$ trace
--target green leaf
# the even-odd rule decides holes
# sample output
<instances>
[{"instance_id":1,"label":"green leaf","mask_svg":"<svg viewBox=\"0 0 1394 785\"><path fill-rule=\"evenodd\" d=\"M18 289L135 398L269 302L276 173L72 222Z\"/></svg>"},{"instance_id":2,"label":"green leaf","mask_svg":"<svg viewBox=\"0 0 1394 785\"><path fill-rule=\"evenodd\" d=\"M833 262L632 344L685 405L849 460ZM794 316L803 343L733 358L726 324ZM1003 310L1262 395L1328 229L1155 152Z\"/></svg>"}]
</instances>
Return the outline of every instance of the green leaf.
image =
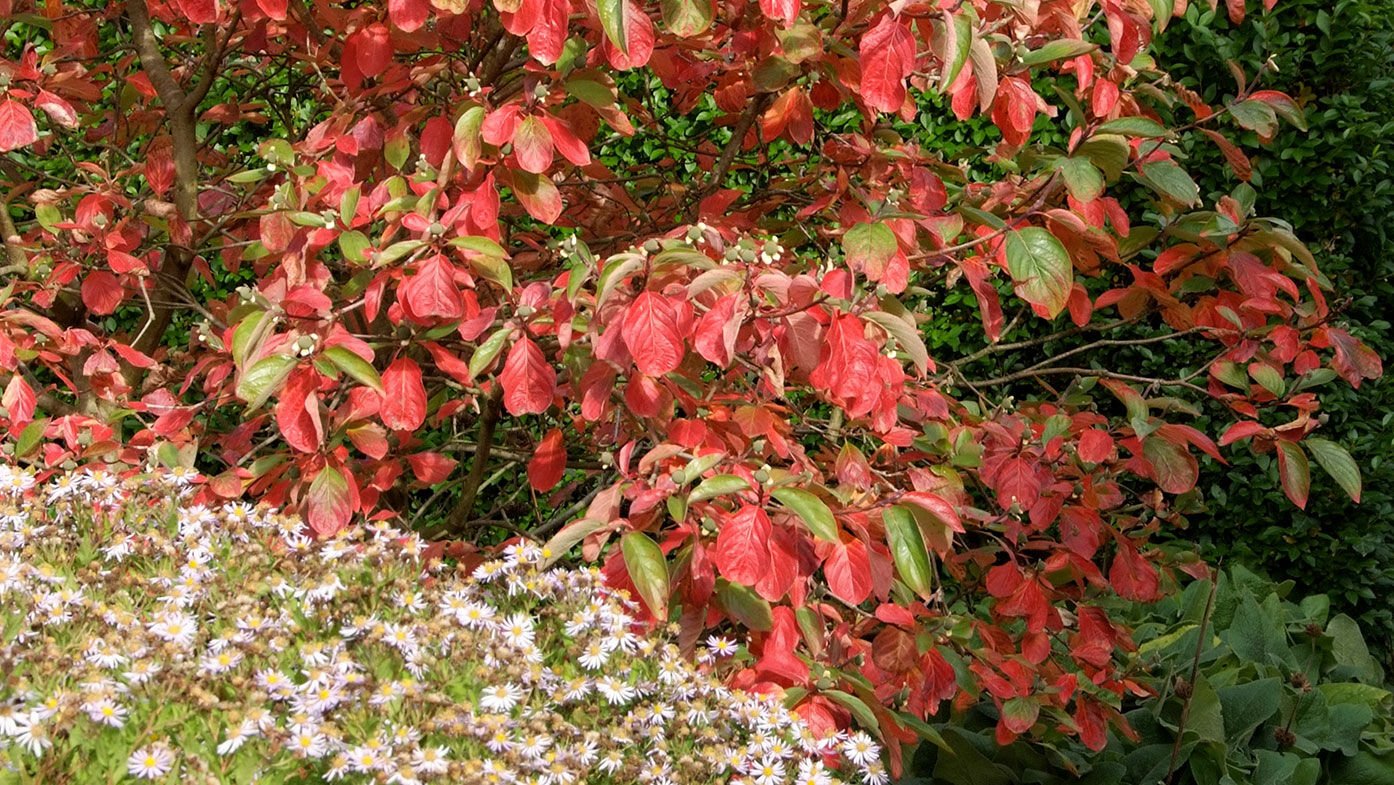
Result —
<instances>
[{"instance_id":1,"label":"green leaf","mask_svg":"<svg viewBox=\"0 0 1394 785\"><path fill-rule=\"evenodd\" d=\"M270 355L259 360L243 373L236 386L235 392L238 397L247 402L247 411L253 411L266 402L272 394L278 390L298 363L294 358L283 355Z\"/></svg>"},{"instance_id":2,"label":"green leaf","mask_svg":"<svg viewBox=\"0 0 1394 785\"><path fill-rule=\"evenodd\" d=\"M894 257L898 249L898 242L892 230L882 223L859 223L848 230L842 237L842 247L849 263L856 267L881 270Z\"/></svg>"},{"instance_id":3,"label":"green leaf","mask_svg":"<svg viewBox=\"0 0 1394 785\"><path fill-rule=\"evenodd\" d=\"M669 577L666 561L658 545L650 538L639 532L630 532L621 538L621 549L627 570L639 593L656 619L666 620L668 615Z\"/></svg>"},{"instance_id":4,"label":"green leaf","mask_svg":"<svg viewBox=\"0 0 1394 785\"><path fill-rule=\"evenodd\" d=\"M239 370L244 369L246 358L255 353L273 326L276 318L269 312L262 309L246 315L234 328L232 342L232 352L234 363Z\"/></svg>"},{"instance_id":5,"label":"green leaf","mask_svg":"<svg viewBox=\"0 0 1394 785\"><path fill-rule=\"evenodd\" d=\"M610 42L624 54L628 55L628 47L625 29L625 0L597 0L596 6L602 28Z\"/></svg>"},{"instance_id":6,"label":"green leaf","mask_svg":"<svg viewBox=\"0 0 1394 785\"><path fill-rule=\"evenodd\" d=\"M1278 126L1277 116L1273 107L1261 100L1246 100L1234 104L1229 107L1230 113L1241 127L1254 131L1262 137L1269 137L1276 133Z\"/></svg>"},{"instance_id":7,"label":"green leaf","mask_svg":"<svg viewBox=\"0 0 1394 785\"><path fill-rule=\"evenodd\" d=\"M1087 158L1065 158L1060 161L1059 168L1071 196L1082 202L1090 202L1102 194L1105 185L1102 173Z\"/></svg>"},{"instance_id":8,"label":"green leaf","mask_svg":"<svg viewBox=\"0 0 1394 785\"><path fill-rule=\"evenodd\" d=\"M707 479L700 483L688 496L689 503L701 501L735 493L749 489L749 483L743 478L736 475L726 474L720 474Z\"/></svg>"},{"instance_id":9,"label":"green leaf","mask_svg":"<svg viewBox=\"0 0 1394 785\"><path fill-rule=\"evenodd\" d=\"M588 536L605 527L608 523L596 519L584 518L572 522L563 527L544 544L544 556L543 567L550 566L560 559L576 545Z\"/></svg>"},{"instance_id":10,"label":"green leaf","mask_svg":"<svg viewBox=\"0 0 1394 785\"><path fill-rule=\"evenodd\" d=\"M1222 631L1223 637L1237 656L1243 660L1263 665L1271 664L1274 659L1281 661L1288 656L1288 648L1283 624L1284 619L1275 594L1268 595L1274 600L1260 605L1248 592L1244 592L1241 601L1235 609L1234 617L1227 630Z\"/></svg>"},{"instance_id":11,"label":"green leaf","mask_svg":"<svg viewBox=\"0 0 1394 785\"><path fill-rule=\"evenodd\" d=\"M831 510L824 502L811 492L795 488L779 488L771 492L772 496L795 513L808 527L813 534L823 540L836 543L840 541L837 522Z\"/></svg>"},{"instance_id":12,"label":"green leaf","mask_svg":"<svg viewBox=\"0 0 1394 785\"><path fill-rule=\"evenodd\" d=\"M1021 57L1022 63L1028 66L1034 66L1058 60L1072 58L1093 51L1098 48L1095 44L1080 40L1059 39L1050 42L1038 49L1030 51Z\"/></svg>"},{"instance_id":13,"label":"green leaf","mask_svg":"<svg viewBox=\"0 0 1394 785\"><path fill-rule=\"evenodd\" d=\"M1160 194L1183 205L1190 206L1199 203L1199 187L1187 172L1174 163L1168 162L1153 162L1141 166L1144 181Z\"/></svg>"},{"instance_id":14,"label":"green leaf","mask_svg":"<svg viewBox=\"0 0 1394 785\"><path fill-rule=\"evenodd\" d=\"M338 245L345 260L356 263L366 263L369 259L368 251L372 246L372 242L360 231L354 230L340 234L338 238Z\"/></svg>"},{"instance_id":15,"label":"green leaf","mask_svg":"<svg viewBox=\"0 0 1394 785\"><path fill-rule=\"evenodd\" d=\"M879 722L870 707L859 698L849 693L839 690L822 690L821 694L840 704L849 710L856 720L858 725L865 729L879 732Z\"/></svg>"},{"instance_id":16,"label":"green leaf","mask_svg":"<svg viewBox=\"0 0 1394 785\"><path fill-rule=\"evenodd\" d=\"M897 571L906 584L921 597L927 599L933 595L933 575L926 546L912 512L900 504L886 508L883 512L883 519L888 535L890 546Z\"/></svg>"},{"instance_id":17,"label":"green leaf","mask_svg":"<svg viewBox=\"0 0 1394 785\"><path fill-rule=\"evenodd\" d=\"M324 350L323 355L328 359L339 369L363 385L371 388L380 394L383 393L383 386L379 375L372 365L353 352L342 346L335 346Z\"/></svg>"},{"instance_id":18,"label":"green leaf","mask_svg":"<svg viewBox=\"0 0 1394 785\"><path fill-rule=\"evenodd\" d=\"M711 0L661 0L660 9L665 27L676 36L685 38L700 35L710 27L713 19L713 10Z\"/></svg>"},{"instance_id":19,"label":"green leaf","mask_svg":"<svg viewBox=\"0 0 1394 785\"><path fill-rule=\"evenodd\" d=\"M910 359L917 369L922 373L927 372L930 358L920 333L904 319L893 314L882 311L866 311L862 316L885 330Z\"/></svg>"},{"instance_id":20,"label":"green leaf","mask_svg":"<svg viewBox=\"0 0 1394 785\"><path fill-rule=\"evenodd\" d=\"M1318 465L1339 484L1354 502L1360 502L1362 493L1362 480L1359 467L1348 451L1337 443L1322 438L1308 437L1303 443Z\"/></svg>"},{"instance_id":21,"label":"green leaf","mask_svg":"<svg viewBox=\"0 0 1394 785\"><path fill-rule=\"evenodd\" d=\"M1133 116L1119 118L1105 122L1096 129L1095 134L1116 134L1134 137L1162 137L1168 134L1168 129L1155 121L1144 117Z\"/></svg>"},{"instance_id":22,"label":"green leaf","mask_svg":"<svg viewBox=\"0 0 1394 785\"><path fill-rule=\"evenodd\" d=\"M1064 310L1073 282L1073 270L1069 255L1061 242L1045 228L1030 227L1007 233L1006 252L1009 271L1015 283L1017 294L1052 319Z\"/></svg>"},{"instance_id":23,"label":"green leaf","mask_svg":"<svg viewBox=\"0 0 1394 785\"><path fill-rule=\"evenodd\" d=\"M499 355L513 329L505 326L491 334L483 343L479 345L471 356L468 365L471 376L476 377L493 362L495 358Z\"/></svg>"},{"instance_id":24,"label":"green leaf","mask_svg":"<svg viewBox=\"0 0 1394 785\"><path fill-rule=\"evenodd\" d=\"M766 632L773 628L772 610L770 604L748 587L731 583L723 579L717 579L716 594L721 607L745 627L752 630Z\"/></svg>"},{"instance_id":25,"label":"green leaf","mask_svg":"<svg viewBox=\"0 0 1394 785\"><path fill-rule=\"evenodd\" d=\"M1247 746L1246 742L1257 728L1277 713L1282 693L1282 683L1280 679L1273 677L1218 689L1227 737L1230 743Z\"/></svg>"},{"instance_id":26,"label":"green leaf","mask_svg":"<svg viewBox=\"0 0 1394 785\"><path fill-rule=\"evenodd\" d=\"M961 13L953 14L947 11L943 12L946 21L945 50L942 60L947 66L942 71L939 86L939 92L946 93L957 78L968 59L972 44L973 19L971 13L973 6L969 5Z\"/></svg>"},{"instance_id":27,"label":"green leaf","mask_svg":"<svg viewBox=\"0 0 1394 785\"><path fill-rule=\"evenodd\" d=\"M40 418L32 421L23 429L16 440L12 458L24 457L37 447L49 422L49 418Z\"/></svg>"}]
</instances>

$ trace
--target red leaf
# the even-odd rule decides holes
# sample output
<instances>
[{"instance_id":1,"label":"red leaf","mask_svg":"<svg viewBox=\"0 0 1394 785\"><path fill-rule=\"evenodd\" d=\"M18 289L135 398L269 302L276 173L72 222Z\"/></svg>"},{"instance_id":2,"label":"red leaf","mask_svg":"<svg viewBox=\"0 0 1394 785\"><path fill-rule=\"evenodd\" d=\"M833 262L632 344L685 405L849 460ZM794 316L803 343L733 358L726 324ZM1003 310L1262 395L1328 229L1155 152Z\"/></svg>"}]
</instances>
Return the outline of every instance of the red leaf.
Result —
<instances>
[{"instance_id":1,"label":"red leaf","mask_svg":"<svg viewBox=\"0 0 1394 785\"><path fill-rule=\"evenodd\" d=\"M743 319L736 316L736 309L739 298L735 295L729 295L717 301L697 323L694 338L694 347L701 356L710 362L723 368L729 365L734 354L736 342Z\"/></svg>"},{"instance_id":2,"label":"red leaf","mask_svg":"<svg viewBox=\"0 0 1394 785\"><path fill-rule=\"evenodd\" d=\"M905 80L913 69L916 45L909 26L888 13L878 24L863 35L859 47L861 70L861 97L872 110L887 112L897 112L906 100Z\"/></svg>"},{"instance_id":3,"label":"red leaf","mask_svg":"<svg viewBox=\"0 0 1394 785\"><path fill-rule=\"evenodd\" d=\"M329 536L345 528L358 504L358 490L353 476L326 465L315 477L310 486L306 499L306 519L311 529L320 536Z\"/></svg>"},{"instance_id":4,"label":"red leaf","mask_svg":"<svg viewBox=\"0 0 1394 785\"><path fill-rule=\"evenodd\" d=\"M1198 477L1199 470L1197 461L1185 446L1174 443L1158 435L1153 435L1143 439L1143 454L1153 470L1153 478L1161 489L1167 493L1178 494L1186 493L1194 487Z\"/></svg>"},{"instance_id":5,"label":"red leaf","mask_svg":"<svg viewBox=\"0 0 1394 785\"><path fill-rule=\"evenodd\" d=\"M513 173L512 181L515 195L528 213L537 220L549 225L555 223L562 211L563 205L559 190L548 176L518 171Z\"/></svg>"},{"instance_id":6,"label":"red leaf","mask_svg":"<svg viewBox=\"0 0 1394 785\"><path fill-rule=\"evenodd\" d=\"M1038 466L1035 462L1022 457L1007 460L996 475L993 483L996 491L998 503L1003 509L1010 509L1014 503L1024 509L1029 509L1039 500L1043 485Z\"/></svg>"},{"instance_id":7,"label":"red leaf","mask_svg":"<svg viewBox=\"0 0 1394 785\"><path fill-rule=\"evenodd\" d=\"M388 0L387 6L389 19L396 26L405 32L413 32L423 26L428 16L429 5L428 0Z\"/></svg>"},{"instance_id":8,"label":"red leaf","mask_svg":"<svg viewBox=\"0 0 1394 785\"><path fill-rule=\"evenodd\" d=\"M865 545L856 539L834 545L823 566L829 588L836 597L851 605L857 605L866 600L872 590L871 567L869 557Z\"/></svg>"},{"instance_id":9,"label":"red leaf","mask_svg":"<svg viewBox=\"0 0 1394 785\"><path fill-rule=\"evenodd\" d=\"M1137 549L1129 543L1121 544L1109 571L1109 581L1119 596L1125 599L1143 602L1151 602L1160 598L1158 573L1155 567L1143 557Z\"/></svg>"},{"instance_id":10,"label":"red leaf","mask_svg":"<svg viewBox=\"0 0 1394 785\"><path fill-rule=\"evenodd\" d=\"M671 300L662 294L646 290L637 297L626 313L622 327L622 335L638 369L646 375L657 377L676 369L682 361L685 351L677 310Z\"/></svg>"},{"instance_id":11,"label":"red leaf","mask_svg":"<svg viewBox=\"0 0 1394 785\"><path fill-rule=\"evenodd\" d=\"M557 151L561 153L568 161L577 166L585 166L590 164L591 158L588 148L565 120L549 114L545 114L539 117L551 135L551 140Z\"/></svg>"},{"instance_id":12,"label":"red leaf","mask_svg":"<svg viewBox=\"0 0 1394 785\"><path fill-rule=\"evenodd\" d=\"M345 56L352 56L359 72L366 77L376 77L386 70L392 59L392 50L388 28L380 23L375 23L350 35L345 44Z\"/></svg>"},{"instance_id":13,"label":"red leaf","mask_svg":"<svg viewBox=\"0 0 1394 785\"><path fill-rule=\"evenodd\" d=\"M1090 463L1100 463L1108 459L1112 453L1114 448L1113 440L1106 431L1095 429L1090 429L1081 434L1078 449L1078 453L1081 459Z\"/></svg>"},{"instance_id":14,"label":"red leaf","mask_svg":"<svg viewBox=\"0 0 1394 785\"><path fill-rule=\"evenodd\" d=\"M427 398L420 368L414 360L405 357L395 360L381 376L384 391L380 414L383 423L390 429L410 431L419 428L426 420Z\"/></svg>"},{"instance_id":15,"label":"red leaf","mask_svg":"<svg viewBox=\"0 0 1394 785\"><path fill-rule=\"evenodd\" d=\"M415 273L407 278L399 288L398 293L410 316L419 323L428 323L436 319L447 322L456 321L464 316L464 304L459 290L454 282L454 268L443 254L435 254L422 263Z\"/></svg>"},{"instance_id":16,"label":"red leaf","mask_svg":"<svg viewBox=\"0 0 1394 785\"><path fill-rule=\"evenodd\" d=\"M537 117L529 116L520 123L512 136L513 152L519 166L525 171L536 174L542 174L551 166L554 155L553 141L549 129Z\"/></svg>"},{"instance_id":17,"label":"red leaf","mask_svg":"<svg viewBox=\"0 0 1394 785\"><path fill-rule=\"evenodd\" d=\"M319 402L317 392L321 378L317 371L308 366L296 370L282 389L275 411L278 429L291 447L301 452L310 453L317 452L323 442L324 432L319 410Z\"/></svg>"},{"instance_id":18,"label":"red leaf","mask_svg":"<svg viewBox=\"0 0 1394 785\"><path fill-rule=\"evenodd\" d=\"M219 13L219 0L175 0L179 10L188 21L197 25L216 23Z\"/></svg>"},{"instance_id":19,"label":"red leaf","mask_svg":"<svg viewBox=\"0 0 1394 785\"><path fill-rule=\"evenodd\" d=\"M124 290L119 279L106 271L98 270L86 274L81 287L82 300L89 310L98 315L109 315L118 308L124 299Z\"/></svg>"},{"instance_id":20,"label":"red leaf","mask_svg":"<svg viewBox=\"0 0 1394 785\"><path fill-rule=\"evenodd\" d=\"M19 373L14 373L11 378L0 400L6 410L11 426L22 426L32 421L37 405L37 397L34 391Z\"/></svg>"},{"instance_id":21,"label":"red leaf","mask_svg":"<svg viewBox=\"0 0 1394 785\"><path fill-rule=\"evenodd\" d=\"M623 4L623 27L627 51L622 51L610 42L608 35L602 37L602 48L611 66L619 71L642 67L648 62L653 53L655 40L653 24L647 14L632 0L621 0Z\"/></svg>"},{"instance_id":22,"label":"red leaf","mask_svg":"<svg viewBox=\"0 0 1394 785\"><path fill-rule=\"evenodd\" d=\"M541 492L549 491L562 479L566 466L566 452L563 440L563 432L558 428L553 428L541 441L527 466L528 481L534 489Z\"/></svg>"},{"instance_id":23,"label":"red leaf","mask_svg":"<svg viewBox=\"0 0 1394 785\"><path fill-rule=\"evenodd\" d=\"M435 452L423 452L407 456L407 460L418 480L424 484L431 485L438 483L446 479L457 465L457 461Z\"/></svg>"},{"instance_id":24,"label":"red leaf","mask_svg":"<svg viewBox=\"0 0 1394 785\"><path fill-rule=\"evenodd\" d=\"M877 635L872 643L872 658L877 667L890 673L898 674L907 672L919 665L919 656L914 636L896 627L885 627Z\"/></svg>"},{"instance_id":25,"label":"red leaf","mask_svg":"<svg viewBox=\"0 0 1394 785\"><path fill-rule=\"evenodd\" d=\"M506 410L513 415L544 413L551 405L556 385L556 372L546 361L540 348L528 336L523 336L509 351L500 378L504 393L503 399Z\"/></svg>"},{"instance_id":26,"label":"red leaf","mask_svg":"<svg viewBox=\"0 0 1394 785\"><path fill-rule=\"evenodd\" d=\"M35 105L44 111L53 122L66 128L76 128L79 122L76 112L70 103L58 96L46 90L40 89L35 100Z\"/></svg>"},{"instance_id":27,"label":"red leaf","mask_svg":"<svg viewBox=\"0 0 1394 785\"><path fill-rule=\"evenodd\" d=\"M256 0L257 7L270 18L277 21L283 21L287 18L288 0Z\"/></svg>"},{"instance_id":28,"label":"red leaf","mask_svg":"<svg viewBox=\"0 0 1394 785\"><path fill-rule=\"evenodd\" d=\"M760 0L760 7L766 17L783 22L785 27L791 26L797 18L801 9L801 0Z\"/></svg>"},{"instance_id":29,"label":"red leaf","mask_svg":"<svg viewBox=\"0 0 1394 785\"><path fill-rule=\"evenodd\" d=\"M753 587L770 567L769 541L772 535L772 525L766 513L758 507L746 505L739 512L725 517L715 543L710 553L711 559L722 576L732 582Z\"/></svg>"},{"instance_id":30,"label":"red leaf","mask_svg":"<svg viewBox=\"0 0 1394 785\"><path fill-rule=\"evenodd\" d=\"M787 606L781 605L773 608L773 626L771 631L765 638L757 666L758 670L793 683L801 683L808 679L809 673L808 666L795 655L795 649L800 639L797 621L794 611Z\"/></svg>"},{"instance_id":31,"label":"red leaf","mask_svg":"<svg viewBox=\"0 0 1394 785\"><path fill-rule=\"evenodd\" d=\"M1285 495L1299 508L1305 509L1310 489L1310 465L1306 455L1299 444L1281 440L1276 442L1279 474L1280 479Z\"/></svg>"}]
</instances>

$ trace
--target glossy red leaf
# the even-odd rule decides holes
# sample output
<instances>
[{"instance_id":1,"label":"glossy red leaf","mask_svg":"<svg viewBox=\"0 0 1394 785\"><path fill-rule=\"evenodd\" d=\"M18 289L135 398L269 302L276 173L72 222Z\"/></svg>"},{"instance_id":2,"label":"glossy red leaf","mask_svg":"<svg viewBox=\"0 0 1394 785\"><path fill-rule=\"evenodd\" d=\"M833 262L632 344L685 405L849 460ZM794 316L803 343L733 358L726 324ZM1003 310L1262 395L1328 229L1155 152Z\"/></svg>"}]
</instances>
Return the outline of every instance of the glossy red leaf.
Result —
<instances>
[{"instance_id":1,"label":"glossy red leaf","mask_svg":"<svg viewBox=\"0 0 1394 785\"><path fill-rule=\"evenodd\" d=\"M384 391L380 414L383 424L392 430L413 431L424 423L427 411L427 398L420 367L413 359L403 357L394 361L381 376Z\"/></svg>"},{"instance_id":2,"label":"glossy red leaf","mask_svg":"<svg viewBox=\"0 0 1394 785\"><path fill-rule=\"evenodd\" d=\"M888 13L862 37L859 47L861 71L861 98L875 111L894 112L900 109L906 98L905 82L913 68L916 49L915 41L906 21Z\"/></svg>"},{"instance_id":3,"label":"glossy red leaf","mask_svg":"<svg viewBox=\"0 0 1394 785\"><path fill-rule=\"evenodd\" d=\"M539 492L551 490L562 478L565 471L567 458L563 433L560 428L552 428L541 441L527 465L527 475L531 486Z\"/></svg>"},{"instance_id":4,"label":"glossy red leaf","mask_svg":"<svg viewBox=\"0 0 1394 785\"><path fill-rule=\"evenodd\" d=\"M674 370L679 366L685 353L684 341L675 304L665 296L656 292L646 290L639 295L626 311L621 329L623 337L637 368L644 374L657 377Z\"/></svg>"},{"instance_id":5,"label":"glossy red leaf","mask_svg":"<svg viewBox=\"0 0 1394 785\"><path fill-rule=\"evenodd\" d=\"M769 542L772 535L771 521L763 510L751 505L745 505L738 512L724 517L715 543L710 552L711 559L721 575L731 582L753 587L770 568Z\"/></svg>"},{"instance_id":6,"label":"glossy red leaf","mask_svg":"<svg viewBox=\"0 0 1394 785\"><path fill-rule=\"evenodd\" d=\"M510 414L516 415L544 413L551 406L556 386L556 373L546 360L537 344L530 337L522 336L509 350L500 378L504 393L503 400L505 408Z\"/></svg>"}]
</instances>

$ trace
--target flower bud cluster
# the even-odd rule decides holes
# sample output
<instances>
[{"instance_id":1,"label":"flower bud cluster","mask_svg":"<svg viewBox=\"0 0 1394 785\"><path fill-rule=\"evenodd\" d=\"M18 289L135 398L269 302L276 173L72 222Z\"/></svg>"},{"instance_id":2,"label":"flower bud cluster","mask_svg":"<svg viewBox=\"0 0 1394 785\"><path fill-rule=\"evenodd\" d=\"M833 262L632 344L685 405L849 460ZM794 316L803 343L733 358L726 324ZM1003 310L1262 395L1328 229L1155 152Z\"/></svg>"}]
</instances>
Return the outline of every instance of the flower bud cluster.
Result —
<instances>
[{"instance_id":1,"label":"flower bud cluster","mask_svg":"<svg viewBox=\"0 0 1394 785\"><path fill-rule=\"evenodd\" d=\"M876 745L862 733L820 740L776 700L723 686L713 670L740 650L729 639L711 638L695 663L664 638L643 633L628 597L605 586L598 571L550 569L540 546L519 542L478 567L423 560L420 539L380 524L315 542L297 518L241 503L209 508L190 503L196 477L188 472L123 479L100 470L63 475L41 485L26 471L0 466L0 674L0 764L22 782L106 783L121 780L190 783L460 783L486 785L571 785L578 783L813 785L886 782Z\"/></svg>"}]
</instances>

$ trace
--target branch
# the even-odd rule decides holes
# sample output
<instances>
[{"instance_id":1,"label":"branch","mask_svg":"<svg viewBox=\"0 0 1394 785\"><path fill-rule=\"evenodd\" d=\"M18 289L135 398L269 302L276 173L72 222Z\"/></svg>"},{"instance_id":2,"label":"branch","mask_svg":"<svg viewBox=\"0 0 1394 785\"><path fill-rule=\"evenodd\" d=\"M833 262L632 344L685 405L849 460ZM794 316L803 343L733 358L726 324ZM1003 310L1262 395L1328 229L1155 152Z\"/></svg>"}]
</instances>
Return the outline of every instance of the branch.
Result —
<instances>
[{"instance_id":1,"label":"branch","mask_svg":"<svg viewBox=\"0 0 1394 785\"><path fill-rule=\"evenodd\" d=\"M501 387L495 389L494 394L485 399L480 419L476 450L458 502L449 515L446 524L446 531L457 532L463 530L468 522L479 489L482 483L492 447L497 424L501 414Z\"/></svg>"},{"instance_id":2,"label":"branch","mask_svg":"<svg viewBox=\"0 0 1394 785\"><path fill-rule=\"evenodd\" d=\"M1049 367L1029 369L985 380L970 382L971 386L980 387L997 386L1024 379L1050 375L1071 375L1104 378L1141 383L1160 387L1175 386L1184 387L1208 396L1208 391L1183 379L1166 379L1118 373L1104 370L1078 367Z\"/></svg>"},{"instance_id":3,"label":"branch","mask_svg":"<svg viewBox=\"0 0 1394 785\"><path fill-rule=\"evenodd\" d=\"M182 107L186 99L186 95L169 70L159 47L159 43L152 28L145 0L129 0L127 4L127 15L131 23L135 46L143 68L149 74L151 82L168 112L173 113Z\"/></svg>"},{"instance_id":4,"label":"branch","mask_svg":"<svg viewBox=\"0 0 1394 785\"><path fill-rule=\"evenodd\" d=\"M719 189L734 161L743 146L746 135L772 99L772 93L760 93L749 101L732 130L732 135L723 149L706 183L689 197L689 204L686 211L691 219L695 219L702 200Z\"/></svg>"}]
</instances>

